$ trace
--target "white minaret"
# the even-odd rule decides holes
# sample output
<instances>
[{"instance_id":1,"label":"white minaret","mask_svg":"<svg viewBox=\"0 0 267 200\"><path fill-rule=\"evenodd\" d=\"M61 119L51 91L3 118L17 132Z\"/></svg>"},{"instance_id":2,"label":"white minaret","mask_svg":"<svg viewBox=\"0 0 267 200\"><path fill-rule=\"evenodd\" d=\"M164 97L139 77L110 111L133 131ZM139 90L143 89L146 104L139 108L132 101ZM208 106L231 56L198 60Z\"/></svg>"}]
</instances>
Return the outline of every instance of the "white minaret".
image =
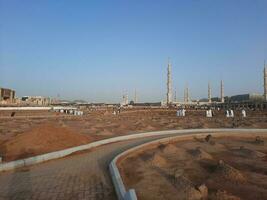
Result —
<instances>
[{"instance_id":1,"label":"white minaret","mask_svg":"<svg viewBox=\"0 0 267 200\"><path fill-rule=\"evenodd\" d=\"M129 104L128 100L128 96L127 91L126 93L124 93L122 98L123 98L122 106L123 105L128 105Z\"/></svg>"},{"instance_id":2,"label":"white minaret","mask_svg":"<svg viewBox=\"0 0 267 200\"><path fill-rule=\"evenodd\" d=\"M189 102L190 101L189 92L189 87L187 85L186 92L186 97L187 97L186 101Z\"/></svg>"},{"instance_id":3,"label":"white minaret","mask_svg":"<svg viewBox=\"0 0 267 200\"><path fill-rule=\"evenodd\" d=\"M184 88L184 101L185 103L187 98L186 97L186 88Z\"/></svg>"},{"instance_id":4,"label":"white minaret","mask_svg":"<svg viewBox=\"0 0 267 200\"><path fill-rule=\"evenodd\" d=\"M134 101L134 103L137 103L137 92L135 88Z\"/></svg>"},{"instance_id":5,"label":"white minaret","mask_svg":"<svg viewBox=\"0 0 267 200\"><path fill-rule=\"evenodd\" d=\"M224 84L222 79L221 82L221 86L220 91L221 89L220 94L221 92L221 96L220 99L221 97L221 102L224 103Z\"/></svg>"},{"instance_id":6,"label":"white minaret","mask_svg":"<svg viewBox=\"0 0 267 200\"><path fill-rule=\"evenodd\" d=\"M177 92L175 87L174 101L177 102Z\"/></svg>"},{"instance_id":7,"label":"white minaret","mask_svg":"<svg viewBox=\"0 0 267 200\"><path fill-rule=\"evenodd\" d=\"M267 67L265 63L265 60L264 62L264 100L267 101L267 68L265 67Z\"/></svg>"},{"instance_id":8,"label":"white minaret","mask_svg":"<svg viewBox=\"0 0 267 200\"><path fill-rule=\"evenodd\" d=\"M211 86L209 81L208 86L208 102L211 103L212 102L212 98L211 100L212 97L211 92Z\"/></svg>"},{"instance_id":9,"label":"white minaret","mask_svg":"<svg viewBox=\"0 0 267 200\"><path fill-rule=\"evenodd\" d=\"M125 105L128 105L129 104L128 99L128 94L126 94L125 97Z\"/></svg>"},{"instance_id":10,"label":"white minaret","mask_svg":"<svg viewBox=\"0 0 267 200\"><path fill-rule=\"evenodd\" d=\"M189 89L187 85L184 91L184 102L188 103L189 101Z\"/></svg>"},{"instance_id":11,"label":"white minaret","mask_svg":"<svg viewBox=\"0 0 267 200\"><path fill-rule=\"evenodd\" d=\"M167 103L168 105L172 103L172 86L171 71L171 64L169 58L168 60L167 75Z\"/></svg>"}]
</instances>

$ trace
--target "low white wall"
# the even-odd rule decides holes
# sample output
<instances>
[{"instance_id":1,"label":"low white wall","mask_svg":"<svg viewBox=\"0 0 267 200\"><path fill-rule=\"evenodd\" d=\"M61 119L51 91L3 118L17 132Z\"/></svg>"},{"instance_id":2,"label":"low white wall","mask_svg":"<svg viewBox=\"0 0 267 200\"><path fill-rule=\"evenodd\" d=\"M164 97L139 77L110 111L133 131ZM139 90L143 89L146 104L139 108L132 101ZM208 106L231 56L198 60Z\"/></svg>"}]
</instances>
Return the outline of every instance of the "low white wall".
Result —
<instances>
[{"instance_id":1,"label":"low white wall","mask_svg":"<svg viewBox=\"0 0 267 200\"><path fill-rule=\"evenodd\" d=\"M69 107L59 106L55 106L54 105L53 110L77 110L77 108L75 107Z\"/></svg>"},{"instance_id":2,"label":"low white wall","mask_svg":"<svg viewBox=\"0 0 267 200\"><path fill-rule=\"evenodd\" d=\"M0 111L10 111L15 110L13 111L20 110L77 110L77 108L76 107L62 106L55 106L51 107L47 106L45 107L41 107L35 106L37 107L0 107Z\"/></svg>"},{"instance_id":3,"label":"low white wall","mask_svg":"<svg viewBox=\"0 0 267 200\"><path fill-rule=\"evenodd\" d=\"M137 200L137 197L134 189L131 189L127 191L125 187L121 176L119 172L119 170L116 164L119 159L125 156L130 153L143 148L152 144L155 144L161 142L168 142L171 140L184 137L202 136L206 136L208 132L209 133L213 133L213 135L222 135L230 132L234 134L247 133L251 133L251 131L253 135L253 132L257 135L255 132L260 133L266 133L267 135L267 129L192 129L188 130L180 130L175 132L180 135L176 136L172 136L155 140L129 149L118 155L112 160L109 166L109 169L113 183L117 196L119 200ZM161 131L161 134L167 134L168 131Z\"/></svg>"},{"instance_id":4,"label":"low white wall","mask_svg":"<svg viewBox=\"0 0 267 200\"><path fill-rule=\"evenodd\" d=\"M51 107L0 107L0 111L4 111L17 110L50 110L53 108Z\"/></svg>"}]
</instances>

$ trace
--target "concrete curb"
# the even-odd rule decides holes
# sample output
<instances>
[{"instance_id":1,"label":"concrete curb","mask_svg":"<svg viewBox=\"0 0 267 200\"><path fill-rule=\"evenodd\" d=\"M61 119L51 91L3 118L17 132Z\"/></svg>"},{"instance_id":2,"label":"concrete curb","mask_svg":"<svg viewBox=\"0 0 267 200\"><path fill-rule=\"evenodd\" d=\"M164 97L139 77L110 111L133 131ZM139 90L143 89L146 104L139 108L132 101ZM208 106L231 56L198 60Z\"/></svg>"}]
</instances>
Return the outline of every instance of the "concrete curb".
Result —
<instances>
[{"instance_id":1,"label":"concrete curb","mask_svg":"<svg viewBox=\"0 0 267 200\"><path fill-rule=\"evenodd\" d=\"M168 134L172 134L176 132L175 130L170 130L172 131L165 131L163 134L161 131L153 132L148 132L144 133L134 134L123 136L115 137L98 141L94 142L84 145L69 148L62 150L36 156L18 160L13 161L9 162L4 162L0 163L0 172L3 171L10 170L22 167L28 166L55 159L64 157L78 151L86 150L103 145L111 143L116 142L133 139L144 137L146 137L160 135L168 133Z\"/></svg>"},{"instance_id":2,"label":"concrete curb","mask_svg":"<svg viewBox=\"0 0 267 200\"><path fill-rule=\"evenodd\" d=\"M187 130L176 130L162 131L148 132L128 135L124 136L120 136L102 140L79 146L66 149L41 155L9 162L2 162L0 165L0 172L3 171L10 170L18 168L32 165L55 159L64 157L78 151L86 150L106 144L133 139L141 138L144 137L157 136L164 135L193 133L197 133L205 132L210 131L208 132L229 131L237 130L258 131L267 131L267 129L189 129Z\"/></svg>"},{"instance_id":3,"label":"concrete curb","mask_svg":"<svg viewBox=\"0 0 267 200\"><path fill-rule=\"evenodd\" d=\"M252 131L254 132L261 133L266 133L267 135L267 129L191 129L189 130L178 130L170 134L180 134L177 136L170 136L165 138L157 139L155 140L129 149L116 156L111 162L109 165L109 169L113 183L117 196L119 200L137 200L137 196L134 189L130 189L127 191L124 184L118 168L116 164L119 159L134 151L141 149L146 146L160 142L168 142L173 139L180 138L190 137L195 136L206 136L207 133L214 133L217 135L221 134L222 135L228 132L235 132L236 134L241 132L244 133L248 133ZM168 131L161 131L161 135L165 135L163 134L169 135Z\"/></svg>"}]
</instances>

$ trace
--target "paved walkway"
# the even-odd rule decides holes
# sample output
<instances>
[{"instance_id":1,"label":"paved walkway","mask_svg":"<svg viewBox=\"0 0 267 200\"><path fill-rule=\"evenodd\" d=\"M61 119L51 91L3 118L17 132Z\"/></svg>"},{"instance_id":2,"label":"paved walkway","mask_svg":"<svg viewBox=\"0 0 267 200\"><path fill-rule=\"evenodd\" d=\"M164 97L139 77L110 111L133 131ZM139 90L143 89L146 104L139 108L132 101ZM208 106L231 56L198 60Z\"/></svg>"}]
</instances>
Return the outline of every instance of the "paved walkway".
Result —
<instances>
[{"instance_id":1,"label":"paved walkway","mask_svg":"<svg viewBox=\"0 0 267 200\"><path fill-rule=\"evenodd\" d=\"M84 199L97 200L103 199L114 200L116 199L115 192L113 188L111 180L109 176L108 167L109 162L119 153L129 148L148 141L168 136L159 136L147 138L143 138L104 145L92 151L76 155L74 155L64 158L13 171L5 172L0 173L0 200L4 200L8 199L13 200L25 199L29 200L33 199L44 200L62 200L75 199L73 200Z\"/></svg>"}]
</instances>

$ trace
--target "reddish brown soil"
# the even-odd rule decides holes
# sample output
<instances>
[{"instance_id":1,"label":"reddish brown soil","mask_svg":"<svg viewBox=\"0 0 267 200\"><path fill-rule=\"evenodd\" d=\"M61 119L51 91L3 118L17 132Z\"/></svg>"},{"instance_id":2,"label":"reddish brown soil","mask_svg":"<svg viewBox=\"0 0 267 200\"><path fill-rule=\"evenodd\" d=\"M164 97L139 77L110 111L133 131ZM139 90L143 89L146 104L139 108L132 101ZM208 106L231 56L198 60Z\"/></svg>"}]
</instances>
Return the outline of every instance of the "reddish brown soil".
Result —
<instances>
[{"instance_id":1,"label":"reddish brown soil","mask_svg":"<svg viewBox=\"0 0 267 200\"><path fill-rule=\"evenodd\" d=\"M223 111L215 112L215 118L205 118L205 111L188 111L185 118L176 117L176 112L174 109L170 110L166 109L149 109L135 110L137 109L122 110L121 114L116 116L112 115L112 110L84 110L85 116L73 116L45 111L20 111L16 113L15 117L10 117L11 112L0 112L0 155L11 155L9 156L4 156L3 160L12 160L18 158L22 158L41 153L44 153L77 145L84 144L84 137L81 138L79 143L77 138L76 143L72 143L72 138L68 139L66 135L63 140L53 143L53 148L46 148L40 149L41 142L45 148L46 144L45 139L38 139L30 141L32 136L26 139L21 140L19 149L25 149L16 152L9 153L12 148L5 145L10 143L17 138L32 132L36 127L53 123L53 126L46 130L45 134L58 132L63 133L67 130L72 133L81 136L90 136L90 141L94 141L126 134L131 134L140 132L162 130L197 128L230 128L234 127L247 128L267 128L267 112L251 111L247 111L248 117L244 119L240 117L240 112L236 112L236 117L232 119L224 117ZM63 128L61 131L55 130Z\"/></svg>"},{"instance_id":2,"label":"reddish brown soil","mask_svg":"<svg viewBox=\"0 0 267 200\"><path fill-rule=\"evenodd\" d=\"M52 123L44 123L36 126L30 130L16 136L8 140L1 145L0 151L5 161L9 161L32 156L63 149L66 148L88 143L91 141L90 136L74 132L68 128L61 127Z\"/></svg>"},{"instance_id":3,"label":"reddish brown soil","mask_svg":"<svg viewBox=\"0 0 267 200\"><path fill-rule=\"evenodd\" d=\"M214 200L235 200L242 199L246 200L267 199L267 136L260 135L264 143L255 142L255 137L248 134L238 136L220 137L212 137L211 141L207 142L203 138L190 140L173 142L145 148L141 151L133 153L119 161L119 168L127 188L135 188L139 200L159 200L163 199L174 200L178 200L182 199L191 200L209 199Z\"/></svg>"}]
</instances>

